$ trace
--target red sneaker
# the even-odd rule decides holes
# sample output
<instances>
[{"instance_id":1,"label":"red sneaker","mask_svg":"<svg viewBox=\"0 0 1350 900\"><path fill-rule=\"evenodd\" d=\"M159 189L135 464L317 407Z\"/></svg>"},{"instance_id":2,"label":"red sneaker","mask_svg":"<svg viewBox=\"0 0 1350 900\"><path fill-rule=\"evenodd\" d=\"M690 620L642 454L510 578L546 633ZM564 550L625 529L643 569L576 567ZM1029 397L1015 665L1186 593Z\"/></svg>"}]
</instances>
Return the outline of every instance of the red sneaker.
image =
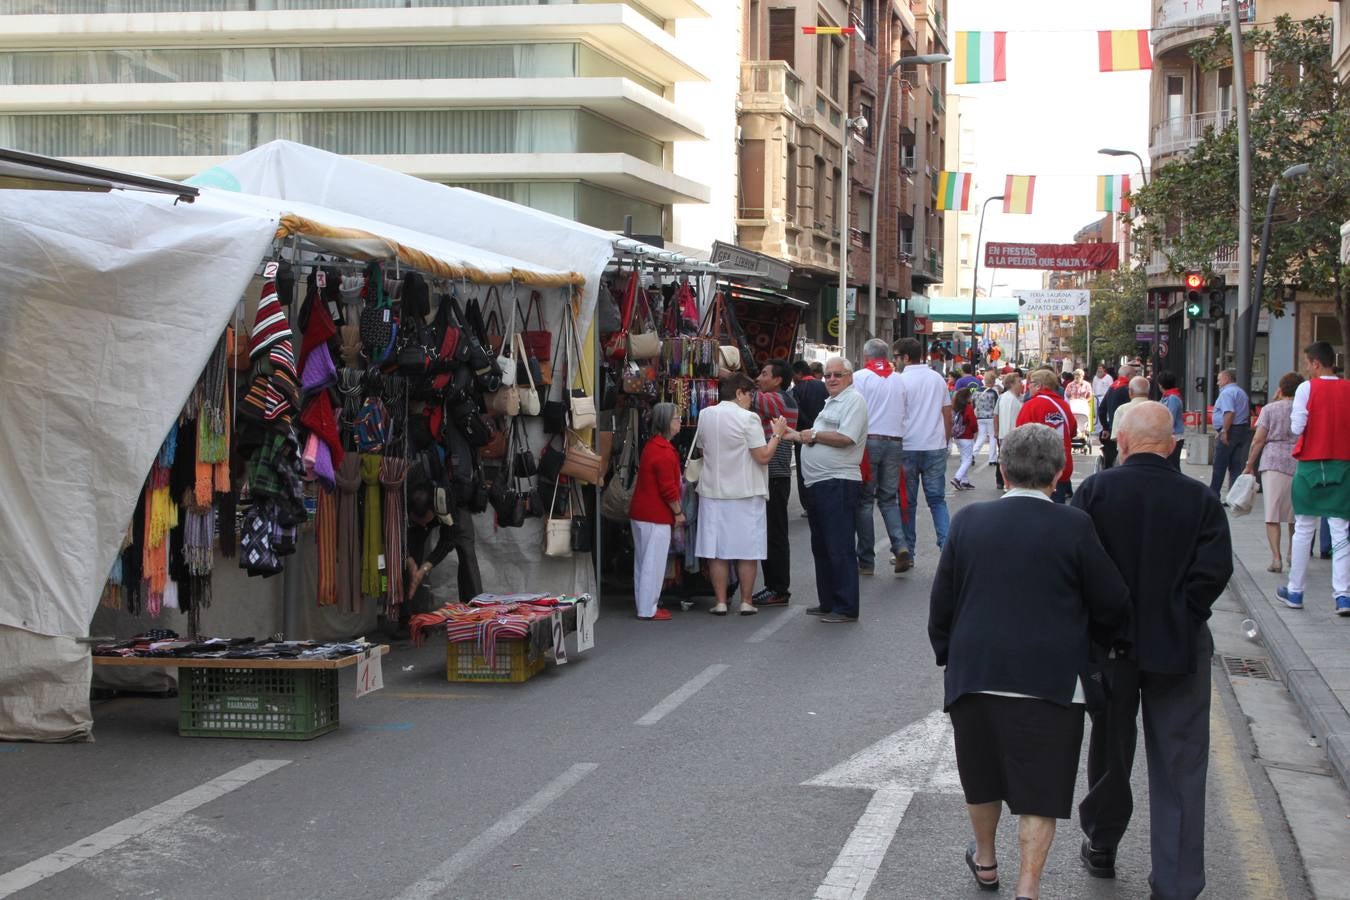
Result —
<instances>
[{"instance_id":1,"label":"red sneaker","mask_svg":"<svg viewBox=\"0 0 1350 900\"><path fill-rule=\"evenodd\" d=\"M664 621L672 619L672 615L669 610L662 609L658 609L651 617L636 617L641 620L648 621Z\"/></svg>"}]
</instances>

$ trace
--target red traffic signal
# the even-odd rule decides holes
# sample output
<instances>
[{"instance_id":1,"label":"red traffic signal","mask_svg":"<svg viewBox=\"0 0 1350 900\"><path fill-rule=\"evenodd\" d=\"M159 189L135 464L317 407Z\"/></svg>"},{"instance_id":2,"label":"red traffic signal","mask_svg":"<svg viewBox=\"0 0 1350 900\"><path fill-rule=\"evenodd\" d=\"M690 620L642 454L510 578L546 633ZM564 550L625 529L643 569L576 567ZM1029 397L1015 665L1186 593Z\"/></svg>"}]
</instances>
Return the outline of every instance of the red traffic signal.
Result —
<instances>
[{"instance_id":1,"label":"red traffic signal","mask_svg":"<svg viewBox=\"0 0 1350 900\"><path fill-rule=\"evenodd\" d=\"M1205 282L1203 275L1197 272L1189 272L1184 275L1184 283L1185 287L1188 291L1199 290L1204 286Z\"/></svg>"}]
</instances>

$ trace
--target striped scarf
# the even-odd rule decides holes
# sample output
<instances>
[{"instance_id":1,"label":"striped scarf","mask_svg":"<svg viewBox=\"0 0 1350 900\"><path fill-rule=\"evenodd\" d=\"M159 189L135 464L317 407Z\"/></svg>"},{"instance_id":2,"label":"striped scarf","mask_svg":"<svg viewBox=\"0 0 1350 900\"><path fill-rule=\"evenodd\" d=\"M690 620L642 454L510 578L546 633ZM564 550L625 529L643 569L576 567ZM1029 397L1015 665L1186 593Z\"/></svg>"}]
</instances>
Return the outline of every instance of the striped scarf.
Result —
<instances>
[{"instance_id":1,"label":"striped scarf","mask_svg":"<svg viewBox=\"0 0 1350 900\"><path fill-rule=\"evenodd\" d=\"M316 545L318 557L317 568L317 602L319 606L335 605L338 600L338 498L336 493L321 488L319 492L315 528Z\"/></svg>"},{"instance_id":2,"label":"striped scarf","mask_svg":"<svg viewBox=\"0 0 1350 900\"><path fill-rule=\"evenodd\" d=\"M363 596L369 598L379 598L383 592L378 560L383 548L382 524L379 479L382 458L377 454L360 454L361 480L365 488L364 499L364 518L362 536L361 590Z\"/></svg>"},{"instance_id":3,"label":"striped scarf","mask_svg":"<svg viewBox=\"0 0 1350 900\"><path fill-rule=\"evenodd\" d=\"M349 452L336 472L338 519L335 552L338 563L336 578L338 600L344 612L357 612L361 606L362 551L360 515L361 461L358 455Z\"/></svg>"},{"instance_id":4,"label":"striped scarf","mask_svg":"<svg viewBox=\"0 0 1350 900\"><path fill-rule=\"evenodd\" d=\"M385 522L385 548L386 570L388 574L386 601L387 615L393 620L397 617L397 612L404 599L403 582L407 523L405 505L404 485L408 466L406 460L395 457L384 457L381 466L380 480L384 488Z\"/></svg>"}]
</instances>

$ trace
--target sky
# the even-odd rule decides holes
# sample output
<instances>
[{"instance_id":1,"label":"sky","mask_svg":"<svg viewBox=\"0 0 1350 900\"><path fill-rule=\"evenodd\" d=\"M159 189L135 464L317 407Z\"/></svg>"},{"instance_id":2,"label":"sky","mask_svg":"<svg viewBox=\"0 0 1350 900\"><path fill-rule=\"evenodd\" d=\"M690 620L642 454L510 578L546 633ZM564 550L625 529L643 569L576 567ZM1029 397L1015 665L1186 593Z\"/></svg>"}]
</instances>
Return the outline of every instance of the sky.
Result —
<instances>
[{"instance_id":1,"label":"sky","mask_svg":"<svg viewBox=\"0 0 1350 900\"><path fill-rule=\"evenodd\" d=\"M1076 231L1104 215L1095 209L1096 174L1128 174L1138 180L1138 162L1132 157L1109 157L1096 153L1102 146L1133 150L1147 162L1149 72L1099 73L1096 30L1150 27L1150 0L1032 0L1016 3L1000 0L948 0L949 30L954 53L956 31L1007 31L1007 81L998 83L956 85L954 65L948 65L948 92L978 98L962 114L970 116L975 128L975 174L971 208L977 211L986 198L1003 192L1005 175L1037 175L1032 215L1003 215L999 201L990 205L984 228L984 240L1069 243ZM999 296L1015 288L1040 288L1042 272L1000 270L993 274ZM980 280L986 291L992 282L981 265Z\"/></svg>"}]
</instances>

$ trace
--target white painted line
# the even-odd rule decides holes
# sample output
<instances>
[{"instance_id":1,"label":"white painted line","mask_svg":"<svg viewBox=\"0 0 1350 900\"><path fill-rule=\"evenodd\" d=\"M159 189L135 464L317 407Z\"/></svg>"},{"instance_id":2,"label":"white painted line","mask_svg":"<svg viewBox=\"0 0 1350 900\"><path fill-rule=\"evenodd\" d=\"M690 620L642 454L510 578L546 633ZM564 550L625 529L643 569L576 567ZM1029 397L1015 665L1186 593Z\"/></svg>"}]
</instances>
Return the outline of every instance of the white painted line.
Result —
<instances>
[{"instance_id":1,"label":"white painted line","mask_svg":"<svg viewBox=\"0 0 1350 900\"><path fill-rule=\"evenodd\" d=\"M224 774L54 852L0 875L0 898L7 897L118 846L129 840L173 821L193 810L289 764L292 760L256 760Z\"/></svg>"},{"instance_id":2,"label":"white painted line","mask_svg":"<svg viewBox=\"0 0 1350 900\"><path fill-rule=\"evenodd\" d=\"M729 664L712 664L661 701L634 724L642 726L652 725L658 722L709 683L724 671L729 668Z\"/></svg>"},{"instance_id":3,"label":"white painted line","mask_svg":"<svg viewBox=\"0 0 1350 900\"><path fill-rule=\"evenodd\" d=\"M914 795L913 791L901 788L884 788L875 792L865 811L858 821L823 881L814 894L814 900L861 900L865 898Z\"/></svg>"},{"instance_id":4,"label":"white painted line","mask_svg":"<svg viewBox=\"0 0 1350 900\"><path fill-rule=\"evenodd\" d=\"M759 643L766 640L791 621L805 618L803 613L791 611L789 607L778 613L770 613L773 619L759 628L746 639L746 643Z\"/></svg>"},{"instance_id":5,"label":"white painted line","mask_svg":"<svg viewBox=\"0 0 1350 900\"><path fill-rule=\"evenodd\" d=\"M592 763L580 763L574 765L434 869L425 876L398 895L398 900L427 900L442 893L461 875L494 849L508 839L551 804L599 766Z\"/></svg>"}]
</instances>

